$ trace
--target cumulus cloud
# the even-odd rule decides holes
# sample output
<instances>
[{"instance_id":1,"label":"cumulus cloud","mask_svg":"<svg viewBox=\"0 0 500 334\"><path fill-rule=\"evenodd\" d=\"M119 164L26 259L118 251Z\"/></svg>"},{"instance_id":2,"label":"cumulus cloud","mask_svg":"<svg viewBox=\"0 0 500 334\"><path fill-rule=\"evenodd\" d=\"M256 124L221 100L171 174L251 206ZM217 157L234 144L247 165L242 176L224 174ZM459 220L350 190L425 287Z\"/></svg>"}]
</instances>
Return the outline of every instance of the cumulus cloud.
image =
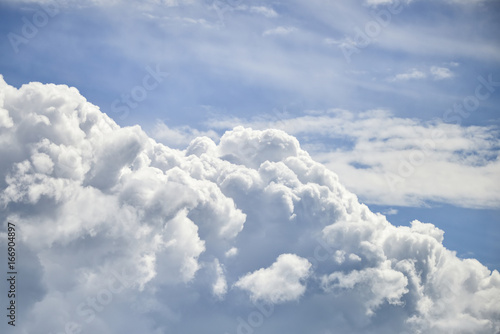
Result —
<instances>
[{"instance_id":1,"label":"cumulus cloud","mask_svg":"<svg viewBox=\"0 0 500 334\"><path fill-rule=\"evenodd\" d=\"M269 268L262 268L239 279L235 284L236 287L249 291L253 300L261 300L272 303L279 303L298 299L306 291L306 286L302 283L309 275L309 270L311 266L308 260L300 257L294 254L281 254Z\"/></svg>"},{"instance_id":2,"label":"cumulus cloud","mask_svg":"<svg viewBox=\"0 0 500 334\"><path fill-rule=\"evenodd\" d=\"M405 275L399 271L392 269L389 262L381 264L381 268L368 268L361 270L354 270L348 273L336 272L327 275L322 278L323 289L328 292L345 289L352 290L356 287L356 293L360 294L364 300L367 315L373 315L375 311L382 303L386 302L389 304L402 305L401 297L409 291L407 289L408 281Z\"/></svg>"},{"instance_id":3,"label":"cumulus cloud","mask_svg":"<svg viewBox=\"0 0 500 334\"><path fill-rule=\"evenodd\" d=\"M496 186L500 181L499 169L498 126L463 126L453 123L456 119L453 109L446 111L441 119L426 122L415 119L396 117L387 110L378 109L357 113L346 110L335 109L325 111L310 111L305 115L291 118L287 117L280 119L260 117L251 120L235 119L212 120L209 124L217 128L230 128L236 124L243 124L258 129L271 127L281 129L300 138L309 147L311 155L338 173L344 183L367 203L388 205L419 206L431 201L444 202L459 206L477 208L499 208L500 198ZM338 147L324 146L325 141L334 141Z\"/></svg>"},{"instance_id":4,"label":"cumulus cloud","mask_svg":"<svg viewBox=\"0 0 500 334\"><path fill-rule=\"evenodd\" d=\"M118 332L163 333L235 332L258 326L261 333L276 333L277 327L292 332L322 333L339 330L345 333L436 333L449 332L494 333L500 331L500 273L490 270L474 259L460 259L443 245L443 232L432 225L414 221L410 227L395 227L381 214L373 213L339 182L336 174L312 159L295 138L279 130L254 130L240 126L226 132L217 143L207 137L197 137L183 150L173 149L153 140L138 126L120 127L72 88L62 85L31 83L17 89L0 80L0 108L4 126L0 127L0 201L2 222L13 221L18 228L18 246L24 251L20 264L25 274L19 284L19 303L23 316L16 325L20 332L63 332L76 327L83 332L114 333ZM0 234L0 247L6 247L6 230L4 222ZM265 309L259 302L270 303Z\"/></svg>"}]
</instances>

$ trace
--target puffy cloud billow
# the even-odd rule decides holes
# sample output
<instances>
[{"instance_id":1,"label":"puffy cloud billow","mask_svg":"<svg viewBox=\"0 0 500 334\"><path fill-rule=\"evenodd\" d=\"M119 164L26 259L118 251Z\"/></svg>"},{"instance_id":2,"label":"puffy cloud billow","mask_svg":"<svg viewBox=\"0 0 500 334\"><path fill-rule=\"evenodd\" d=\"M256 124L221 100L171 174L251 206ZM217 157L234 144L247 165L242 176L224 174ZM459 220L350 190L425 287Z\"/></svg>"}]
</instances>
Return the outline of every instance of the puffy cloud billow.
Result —
<instances>
[{"instance_id":1,"label":"puffy cloud billow","mask_svg":"<svg viewBox=\"0 0 500 334\"><path fill-rule=\"evenodd\" d=\"M410 227L397 227L389 223L384 215L373 213L339 183L337 175L312 159L295 138L279 130L255 130L239 127L225 133L218 143L207 137L194 138L185 150L172 149L151 139L139 126L122 128L72 88L62 85L31 83L17 89L5 83L0 79L0 198L2 226L0 244L6 247L6 221L15 223L18 230L19 302L17 330L21 333L276 333L495 333L500 332L500 275L473 259L460 259L443 245L443 231L430 224L414 221Z\"/></svg>"}]
</instances>

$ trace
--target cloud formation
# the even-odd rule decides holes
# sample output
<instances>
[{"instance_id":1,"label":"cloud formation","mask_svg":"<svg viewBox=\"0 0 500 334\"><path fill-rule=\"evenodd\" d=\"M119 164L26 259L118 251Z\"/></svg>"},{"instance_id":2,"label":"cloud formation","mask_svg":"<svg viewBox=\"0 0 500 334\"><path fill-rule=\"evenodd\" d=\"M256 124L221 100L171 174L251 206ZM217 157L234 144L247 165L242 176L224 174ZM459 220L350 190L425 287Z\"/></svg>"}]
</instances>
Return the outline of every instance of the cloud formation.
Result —
<instances>
[{"instance_id":1,"label":"cloud formation","mask_svg":"<svg viewBox=\"0 0 500 334\"><path fill-rule=\"evenodd\" d=\"M208 124L215 128L223 129L242 124L257 129L278 128L298 137L309 147L311 155L338 173L345 184L365 201L372 204L420 206L430 201L444 202L463 207L480 208L499 208L500 200L496 185L500 183L500 176L498 172L500 166L498 142L499 129L495 126L462 126L456 123L459 114L452 109L446 111L442 118L427 122L415 119L396 117L388 110L379 109L356 113L348 110L332 109L324 111L310 111L304 116L275 118L231 119L212 120ZM336 143L335 147L326 143Z\"/></svg>"},{"instance_id":2,"label":"cloud formation","mask_svg":"<svg viewBox=\"0 0 500 334\"><path fill-rule=\"evenodd\" d=\"M388 80L394 82L400 81L404 81L424 79L430 76L435 80L440 80L452 78L454 74L450 69L445 67L431 66L428 73L414 68L404 73L397 74Z\"/></svg>"},{"instance_id":3,"label":"cloud formation","mask_svg":"<svg viewBox=\"0 0 500 334\"><path fill-rule=\"evenodd\" d=\"M453 77L453 72L449 69L445 67L442 67L432 66L430 70L431 73L435 81L436 80L440 80L449 78Z\"/></svg>"},{"instance_id":4,"label":"cloud formation","mask_svg":"<svg viewBox=\"0 0 500 334\"><path fill-rule=\"evenodd\" d=\"M300 282L309 277L309 271L311 264L308 260L293 254L281 254L269 268L263 268L248 274L238 280L235 284L236 287L249 291L253 300L263 300L269 303L276 303L285 302L297 299L304 294L307 287Z\"/></svg>"},{"instance_id":5,"label":"cloud formation","mask_svg":"<svg viewBox=\"0 0 500 334\"><path fill-rule=\"evenodd\" d=\"M267 30L263 32L263 36L278 35L287 35L297 30L296 28L292 27L286 27L280 26L275 28Z\"/></svg>"},{"instance_id":6,"label":"cloud formation","mask_svg":"<svg viewBox=\"0 0 500 334\"><path fill-rule=\"evenodd\" d=\"M391 77L390 81L405 81L415 79L423 79L427 77L425 73L414 68L409 71L405 73L401 73L396 75L392 78Z\"/></svg>"},{"instance_id":7,"label":"cloud formation","mask_svg":"<svg viewBox=\"0 0 500 334\"><path fill-rule=\"evenodd\" d=\"M500 331L500 273L490 270L474 259L460 259L443 245L443 232L432 225L414 221L411 227L395 227L381 214L373 213L339 183L337 175L312 159L295 138L279 130L254 130L239 126L225 133L218 143L207 137L195 137L185 150L172 149L151 139L138 126L120 127L72 88L62 85L31 83L16 89L0 79L0 86L0 173L0 200L2 221L15 222L19 229L19 247L24 250L23 263L26 272L34 273L20 286L24 317L17 329L23 332L57 333L77 327L84 332L112 333L121 332L161 333L238 332L245 326L259 327L259 333L274 333L280 328L293 332L322 333L339 330L345 333L440 333L444 332L493 333ZM4 226L0 234L0 246L5 247L6 235ZM271 303L273 312L266 312L258 302Z\"/></svg>"}]
</instances>

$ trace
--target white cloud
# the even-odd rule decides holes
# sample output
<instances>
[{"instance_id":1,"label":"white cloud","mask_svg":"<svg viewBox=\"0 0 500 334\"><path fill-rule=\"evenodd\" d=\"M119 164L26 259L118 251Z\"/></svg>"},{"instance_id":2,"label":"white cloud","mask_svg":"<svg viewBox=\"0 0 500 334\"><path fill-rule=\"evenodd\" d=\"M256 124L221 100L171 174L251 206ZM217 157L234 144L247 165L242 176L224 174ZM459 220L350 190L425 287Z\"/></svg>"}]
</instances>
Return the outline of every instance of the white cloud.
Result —
<instances>
[{"instance_id":1,"label":"white cloud","mask_svg":"<svg viewBox=\"0 0 500 334\"><path fill-rule=\"evenodd\" d=\"M487 2L488 0L452 0L445 0L446 2L455 4L466 5L474 5L483 2Z\"/></svg>"},{"instance_id":2,"label":"white cloud","mask_svg":"<svg viewBox=\"0 0 500 334\"><path fill-rule=\"evenodd\" d=\"M430 68L431 76L432 74L434 80L440 80L449 78L453 77L454 74L453 73L450 69L443 67L438 67L434 66Z\"/></svg>"},{"instance_id":3,"label":"white cloud","mask_svg":"<svg viewBox=\"0 0 500 334\"><path fill-rule=\"evenodd\" d=\"M394 3L399 3L399 1L391 0L365 0L365 3L368 5L376 6L383 5L390 5ZM407 2L410 2L410 0L407 0Z\"/></svg>"},{"instance_id":4,"label":"white cloud","mask_svg":"<svg viewBox=\"0 0 500 334\"><path fill-rule=\"evenodd\" d=\"M216 260L215 258L214 263L216 274L216 280L212 288L213 290L213 294L220 299L222 299L226 293L227 291L227 284L223 268L219 262L217 258Z\"/></svg>"},{"instance_id":5,"label":"white cloud","mask_svg":"<svg viewBox=\"0 0 500 334\"><path fill-rule=\"evenodd\" d=\"M348 251L358 252L362 259L367 262L362 270L354 269L347 274L337 272L323 277L322 282L325 289L335 294L348 293L352 301L363 301L367 314L371 314L384 301L393 305L405 304L409 308L413 309L417 312L407 320L415 332L437 333L466 328L468 332L488 332L483 326L487 321L472 319L468 310L481 299L485 297L484 303L488 303L497 298L494 293L486 297L486 291L498 283L492 283L500 278L495 272L493 276L487 278L480 273L485 273L476 260L458 260L455 254L441 247L444 233L432 225L414 221L411 227L388 227L382 232L379 227L369 226L364 223L348 222L332 225L325 228L324 233L330 244ZM470 280L486 287L485 294L476 294L465 287ZM444 306L443 302L458 294L457 285L463 285L463 299L457 300L452 305ZM489 323L491 330L496 331L496 325ZM482 317L489 317L487 311ZM475 309L472 313L479 314Z\"/></svg>"},{"instance_id":6,"label":"white cloud","mask_svg":"<svg viewBox=\"0 0 500 334\"><path fill-rule=\"evenodd\" d=\"M295 138L279 130L255 130L239 127L225 133L217 144L207 137L197 137L183 151L170 148L148 137L140 127L120 127L74 89L63 85L31 83L16 89L1 80L0 107L7 111L10 126L0 128L0 198L2 222L13 221L18 227L18 246L25 253L19 262L20 272L34 273L19 280L19 305L24 307L16 325L20 332L62 332L73 324L85 332L107 333L132 332L149 334L168 333L230 332L258 323L260 333L269 334L284 326L292 332L320 332L339 330L348 333L454 332L464 328L473 333L494 333L500 331L500 273L492 272L474 259L461 259L443 246L443 232L430 224L414 221L411 227L393 227L383 215L373 213L339 182L336 174L310 157ZM410 125L425 135L436 128L376 111L359 116L343 111L337 120L320 114L283 123L297 133L312 125L321 133L348 131L360 139L358 151L366 153L366 164L372 164L376 155L382 153L382 138L391 149L413 144L415 139L407 134ZM481 152L489 149L483 128L467 128L465 141L461 128L436 125L454 140L435 142L446 152L464 147ZM5 249L7 236L4 224L0 230L0 247ZM259 302L275 302L276 313L264 308ZM465 157L471 166L483 160L479 157ZM339 162L350 163L342 151Z\"/></svg>"},{"instance_id":7,"label":"white cloud","mask_svg":"<svg viewBox=\"0 0 500 334\"><path fill-rule=\"evenodd\" d=\"M232 248L228 250L225 254L226 257L232 257L237 255L238 253L238 249L234 247L232 247Z\"/></svg>"},{"instance_id":8,"label":"white cloud","mask_svg":"<svg viewBox=\"0 0 500 334\"><path fill-rule=\"evenodd\" d=\"M343 41L341 40L339 40L331 38L326 38L322 41L327 45L339 45L343 43Z\"/></svg>"},{"instance_id":9,"label":"white cloud","mask_svg":"<svg viewBox=\"0 0 500 334\"><path fill-rule=\"evenodd\" d=\"M398 210L393 208L391 208L382 213L385 215L394 215L398 214Z\"/></svg>"},{"instance_id":10,"label":"white cloud","mask_svg":"<svg viewBox=\"0 0 500 334\"><path fill-rule=\"evenodd\" d=\"M396 74L394 77L390 78L390 81L406 81L414 79L424 79L428 76L425 73L414 68L404 73Z\"/></svg>"},{"instance_id":11,"label":"white cloud","mask_svg":"<svg viewBox=\"0 0 500 334\"><path fill-rule=\"evenodd\" d=\"M365 300L366 314L373 315L375 311L382 303L387 302L392 305L400 305L403 303L401 299L404 294L408 293L407 284L408 286L408 280L402 272L392 269L389 262L385 262L378 268L368 268L361 270L354 270L347 274L340 272L335 272L329 275L322 277L322 287L328 292L336 291L356 288L362 295Z\"/></svg>"},{"instance_id":12,"label":"white cloud","mask_svg":"<svg viewBox=\"0 0 500 334\"><path fill-rule=\"evenodd\" d=\"M142 14L149 19L153 21L158 21L162 24L166 23L171 26L182 27L186 27L198 25L198 26L206 28L216 28L218 27L214 24L205 20L207 19L199 18L185 17L165 15L166 16L147 13Z\"/></svg>"},{"instance_id":13,"label":"white cloud","mask_svg":"<svg viewBox=\"0 0 500 334\"><path fill-rule=\"evenodd\" d=\"M111 6L125 2L122 0L86 0L82 1L72 0L21 0L17 2L28 3L36 3L44 5L47 4L55 4L59 6ZM197 0L160 0L162 1L154 0L147 0L145 1L132 1L127 4L129 4L132 2L133 5L137 5L139 7L146 5L159 5L169 7L173 7L178 6L182 4L193 4Z\"/></svg>"},{"instance_id":14,"label":"white cloud","mask_svg":"<svg viewBox=\"0 0 500 334\"><path fill-rule=\"evenodd\" d=\"M297 29L294 27L286 27L280 26L275 28L267 30L263 32L263 36L280 35L287 35L296 31Z\"/></svg>"},{"instance_id":15,"label":"white cloud","mask_svg":"<svg viewBox=\"0 0 500 334\"><path fill-rule=\"evenodd\" d=\"M244 124L253 128L279 128L301 138L303 144L311 148L310 152L314 158L322 162L340 175L342 181L366 202L372 204L420 206L429 201L444 202L459 206L496 208L500 206L500 198L495 185L500 182L497 138L499 129L493 126L463 126L446 123L441 120L425 122L414 119L395 117L385 110L374 110L357 114L349 111L336 109L325 112L311 112L307 115L277 120L268 117L252 120L213 120L208 124L217 128L229 128L237 124ZM334 140L340 143L334 150L331 145L325 147L323 143L328 140Z\"/></svg>"},{"instance_id":16,"label":"white cloud","mask_svg":"<svg viewBox=\"0 0 500 334\"><path fill-rule=\"evenodd\" d=\"M398 0L365 0L366 5L376 6L398 4L403 1L405 4L409 4L415 0L402 0L404 1ZM456 4L466 5L475 4L486 1L489 1L487 0L442 0L445 2Z\"/></svg>"},{"instance_id":17,"label":"white cloud","mask_svg":"<svg viewBox=\"0 0 500 334\"><path fill-rule=\"evenodd\" d=\"M259 14L263 15L268 18L274 18L278 16L278 14L271 8L263 6L251 6L249 10L250 10L250 12Z\"/></svg>"},{"instance_id":18,"label":"white cloud","mask_svg":"<svg viewBox=\"0 0 500 334\"><path fill-rule=\"evenodd\" d=\"M300 257L294 254L281 254L269 268L263 268L248 274L238 280L233 286L249 291L252 299L256 301L261 300L270 303L278 303L285 302L297 299L304 294L306 287L303 281L309 276L311 265L308 260Z\"/></svg>"},{"instance_id":19,"label":"white cloud","mask_svg":"<svg viewBox=\"0 0 500 334\"><path fill-rule=\"evenodd\" d=\"M0 108L0 127L2 127L9 128L13 126L13 122L11 116L10 118L8 110L6 110L2 108L1 110Z\"/></svg>"},{"instance_id":20,"label":"white cloud","mask_svg":"<svg viewBox=\"0 0 500 334\"><path fill-rule=\"evenodd\" d=\"M454 76L454 73L448 68L444 67L432 66L427 73L414 68L404 73L397 74L388 80L393 82L400 81L406 81L411 80L426 79L429 75L434 80L441 80L450 78ZM450 66L455 66L456 63L451 63Z\"/></svg>"}]
</instances>

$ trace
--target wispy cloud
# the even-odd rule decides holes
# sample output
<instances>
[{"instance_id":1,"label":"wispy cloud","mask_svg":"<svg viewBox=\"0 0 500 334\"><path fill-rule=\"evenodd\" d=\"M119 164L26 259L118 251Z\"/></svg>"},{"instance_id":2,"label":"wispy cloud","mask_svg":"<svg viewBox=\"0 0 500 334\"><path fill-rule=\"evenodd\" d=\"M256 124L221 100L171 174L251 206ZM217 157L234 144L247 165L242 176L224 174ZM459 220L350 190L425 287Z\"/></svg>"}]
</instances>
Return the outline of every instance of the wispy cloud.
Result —
<instances>
[{"instance_id":1,"label":"wispy cloud","mask_svg":"<svg viewBox=\"0 0 500 334\"><path fill-rule=\"evenodd\" d=\"M434 80L440 80L452 78L455 74L448 68L445 67L431 66L428 71L420 70L413 68L406 72L397 74L388 80L394 82L398 81L421 80L430 77Z\"/></svg>"},{"instance_id":2,"label":"wispy cloud","mask_svg":"<svg viewBox=\"0 0 500 334\"><path fill-rule=\"evenodd\" d=\"M391 208L383 212L384 215L394 215L398 214L398 210L393 208Z\"/></svg>"},{"instance_id":3,"label":"wispy cloud","mask_svg":"<svg viewBox=\"0 0 500 334\"><path fill-rule=\"evenodd\" d=\"M454 76L453 72L448 68L442 67L433 66L430 70L431 74L432 75L434 80L441 80L450 78Z\"/></svg>"},{"instance_id":4,"label":"wispy cloud","mask_svg":"<svg viewBox=\"0 0 500 334\"><path fill-rule=\"evenodd\" d=\"M278 27L264 31L262 35L264 36L279 35L287 35L297 31L297 28L293 27L288 27L280 26Z\"/></svg>"},{"instance_id":5,"label":"wispy cloud","mask_svg":"<svg viewBox=\"0 0 500 334\"><path fill-rule=\"evenodd\" d=\"M402 2L406 4L408 4L414 0L365 0L365 4L372 6L390 5L394 4L398 5Z\"/></svg>"},{"instance_id":6,"label":"wispy cloud","mask_svg":"<svg viewBox=\"0 0 500 334\"><path fill-rule=\"evenodd\" d=\"M407 5L418 1L420 0L365 0L365 4L373 6L388 5L394 4L398 4L403 1ZM472 5L477 4L483 2L490 1L488 0L438 0L440 1L452 4L467 5Z\"/></svg>"},{"instance_id":7,"label":"wispy cloud","mask_svg":"<svg viewBox=\"0 0 500 334\"><path fill-rule=\"evenodd\" d=\"M253 6L249 7L249 9L250 12L259 14L263 15L268 18L274 18L278 16L277 12L273 9L265 6Z\"/></svg>"},{"instance_id":8,"label":"wispy cloud","mask_svg":"<svg viewBox=\"0 0 500 334\"><path fill-rule=\"evenodd\" d=\"M424 79L428 76L423 72L414 68L404 73L397 74L393 77L388 80L393 81L406 81L414 79Z\"/></svg>"}]
</instances>

